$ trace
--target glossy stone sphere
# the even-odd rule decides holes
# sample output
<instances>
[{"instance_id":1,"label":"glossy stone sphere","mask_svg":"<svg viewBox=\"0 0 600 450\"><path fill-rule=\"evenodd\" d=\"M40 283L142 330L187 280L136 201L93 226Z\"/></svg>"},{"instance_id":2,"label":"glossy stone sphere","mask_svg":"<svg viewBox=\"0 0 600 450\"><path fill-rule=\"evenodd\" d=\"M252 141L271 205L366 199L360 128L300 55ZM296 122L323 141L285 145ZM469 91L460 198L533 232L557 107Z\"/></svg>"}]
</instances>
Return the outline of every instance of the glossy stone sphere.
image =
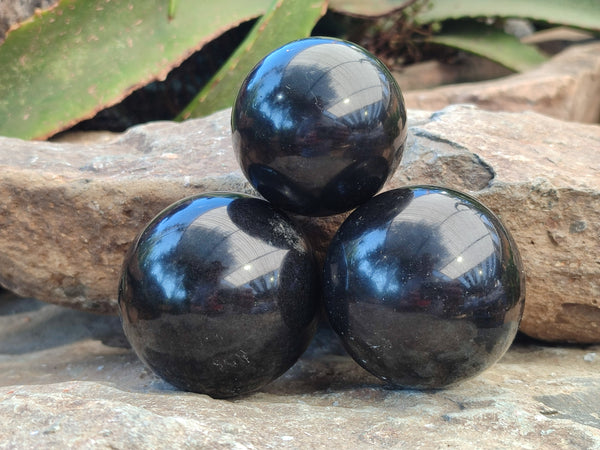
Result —
<instances>
[{"instance_id":1,"label":"glossy stone sphere","mask_svg":"<svg viewBox=\"0 0 600 450\"><path fill-rule=\"evenodd\" d=\"M151 221L134 242L125 260L119 291L119 307L125 334L141 360L162 378L180 389L203 393L218 398L229 397L254 391L281 375L292 366L307 347L316 329L316 315L320 293L319 275L311 250L294 225L284 216L263 200L239 194L212 193L188 198L173 204Z\"/></svg>"},{"instance_id":2,"label":"glossy stone sphere","mask_svg":"<svg viewBox=\"0 0 600 450\"><path fill-rule=\"evenodd\" d=\"M476 375L497 361L510 346L517 331L524 307L525 282L520 258L515 244L497 217L476 200L464 194L447 189L425 186L398 189L382 193L354 211L341 226L330 245L325 263L324 286L325 305L331 325L341 338L348 352L363 367L392 386L414 388L440 388Z\"/></svg>"},{"instance_id":3,"label":"glossy stone sphere","mask_svg":"<svg viewBox=\"0 0 600 450\"><path fill-rule=\"evenodd\" d=\"M406 111L401 91L387 68L372 54L352 43L330 38L309 38L289 43L269 54L251 71L241 86L232 113L233 146L243 173L260 194L278 207L301 215L322 216L348 211L375 195L399 164L406 139Z\"/></svg>"}]
</instances>

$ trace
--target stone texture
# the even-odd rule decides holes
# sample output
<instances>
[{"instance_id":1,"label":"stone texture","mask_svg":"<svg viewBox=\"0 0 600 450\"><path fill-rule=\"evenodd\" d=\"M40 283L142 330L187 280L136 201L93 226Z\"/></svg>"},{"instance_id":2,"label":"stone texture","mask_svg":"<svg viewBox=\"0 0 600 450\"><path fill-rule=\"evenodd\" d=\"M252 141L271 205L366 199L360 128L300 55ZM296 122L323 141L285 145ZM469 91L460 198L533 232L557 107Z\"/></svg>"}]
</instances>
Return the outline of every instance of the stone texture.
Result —
<instances>
[{"instance_id":1,"label":"stone texture","mask_svg":"<svg viewBox=\"0 0 600 450\"><path fill-rule=\"evenodd\" d=\"M410 91L404 93L406 103L409 108L428 110L437 110L451 104L467 103L475 104L484 109L496 111L534 111L564 120L593 123L597 123L600 118L600 43L596 42L572 46L568 48L537 68L527 72L489 81L449 85L431 89Z\"/></svg>"},{"instance_id":2,"label":"stone texture","mask_svg":"<svg viewBox=\"0 0 600 450\"><path fill-rule=\"evenodd\" d=\"M4 41L6 33L11 27L16 25L20 22L25 20L32 16L36 10L44 9L48 8L57 3L57 0L2 0L0 3L0 44Z\"/></svg>"},{"instance_id":3,"label":"stone texture","mask_svg":"<svg viewBox=\"0 0 600 450\"><path fill-rule=\"evenodd\" d=\"M0 137L0 199L0 283L21 295L91 311L113 313L116 309L116 288L123 256L133 238L148 220L173 201L200 191L221 190L252 192L237 167L231 148L228 110L206 118L182 123L157 122L136 127L111 141L85 145L24 141ZM518 242L528 274L527 301L522 330L534 337L551 341L600 342L600 267L597 250L600 245L600 127L559 121L534 113L494 113L460 105L434 113L410 110L409 142L400 168L385 189L415 183L437 184L470 191L501 216ZM322 254L343 216L315 220L298 218Z\"/></svg>"},{"instance_id":4,"label":"stone texture","mask_svg":"<svg viewBox=\"0 0 600 450\"><path fill-rule=\"evenodd\" d=\"M237 164L232 156L229 127L229 110L217 114L205 121L191 121L180 125L158 122L134 128L112 142L87 145L24 141L0 137L0 166L3 174L0 183L0 195L3 201L0 205L0 284L22 295L98 312L115 312L117 281L124 254L135 235L152 217L175 200L206 190L223 190L244 191L250 189L237 171Z\"/></svg>"},{"instance_id":5,"label":"stone texture","mask_svg":"<svg viewBox=\"0 0 600 450\"><path fill-rule=\"evenodd\" d=\"M392 71L393 75L401 88L405 96L411 97L411 91L429 89L443 85L470 82L480 82L483 80L495 79L513 74L511 70L489 60L475 55L462 56L457 60L450 63L441 61L433 60L426 61L409 65L403 68L402 71Z\"/></svg>"},{"instance_id":6,"label":"stone texture","mask_svg":"<svg viewBox=\"0 0 600 450\"><path fill-rule=\"evenodd\" d=\"M340 350L337 338L326 328L322 328L309 350L291 370L256 394L232 400L214 400L206 396L177 391L147 371L131 350L124 346L118 318L89 314L31 300L16 299L5 295L0 302L0 449L43 448L238 448L489 448L600 448L600 347L549 347L525 340L515 343L503 359L479 376L450 389L436 391L388 390Z\"/></svg>"},{"instance_id":7,"label":"stone texture","mask_svg":"<svg viewBox=\"0 0 600 450\"><path fill-rule=\"evenodd\" d=\"M564 341L585 343L600 342L600 208L600 126L563 122L534 113L496 113L477 110L469 106L452 106L428 116L419 124L419 114L413 114L414 124L411 128L412 141L400 168L386 188L397 187L408 184L436 184L460 189L472 193L500 217L511 232L519 247L527 274L527 287L525 309L521 330L531 336L548 341Z\"/></svg>"},{"instance_id":8,"label":"stone texture","mask_svg":"<svg viewBox=\"0 0 600 450\"><path fill-rule=\"evenodd\" d=\"M554 55L573 45L594 41L594 36L593 32L568 27L558 26L535 32L520 38L523 43L535 46L546 54Z\"/></svg>"}]
</instances>

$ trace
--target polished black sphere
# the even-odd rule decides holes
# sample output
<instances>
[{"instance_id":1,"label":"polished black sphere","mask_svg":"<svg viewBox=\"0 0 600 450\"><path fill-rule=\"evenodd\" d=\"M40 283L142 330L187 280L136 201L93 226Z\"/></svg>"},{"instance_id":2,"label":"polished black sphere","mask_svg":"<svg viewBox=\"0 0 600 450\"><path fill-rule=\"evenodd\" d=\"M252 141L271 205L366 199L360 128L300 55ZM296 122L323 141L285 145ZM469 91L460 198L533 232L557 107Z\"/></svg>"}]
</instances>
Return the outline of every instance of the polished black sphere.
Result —
<instances>
[{"instance_id":1,"label":"polished black sphere","mask_svg":"<svg viewBox=\"0 0 600 450\"><path fill-rule=\"evenodd\" d=\"M323 216L347 211L363 203L377 193L399 164L406 139L406 110L400 89L387 68L372 54L352 43L330 38L309 38L292 42L274 51L257 64L241 85L232 113L233 146L239 163L246 177L261 195L278 207L300 215Z\"/></svg>"},{"instance_id":2,"label":"polished black sphere","mask_svg":"<svg viewBox=\"0 0 600 450\"><path fill-rule=\"evenodd\" d=\"M320 296L320 277L310 248L291 221L263 200L239 194L213 193L185 199L170 206L151 221L135 241L126 257L119 289L119 307L125 334L141 360L162 378L180 389L203 393L218 398L229 397L254 391L282 374L291 367L307 347L316 329L316 313Z\"/></svg>"},{"instance_id":3,"label":"polished black sphere","mask_svg":"<svg viewBox=\"0 0 600 450\"><path fill-rule=\"evenodd\" d=\"M476 375L497 361L510 346L517 331L524 307L525 280L517 248L498 218L476 200L466 195L452 190L425 186L398 189L382 193L354 211L341 226L331 244L326 257L324 276L324 293L326 309L331 325L341 338L348 352L363 367L392 386L414 388L440 388Z\"/></svg>"}]
</instances>

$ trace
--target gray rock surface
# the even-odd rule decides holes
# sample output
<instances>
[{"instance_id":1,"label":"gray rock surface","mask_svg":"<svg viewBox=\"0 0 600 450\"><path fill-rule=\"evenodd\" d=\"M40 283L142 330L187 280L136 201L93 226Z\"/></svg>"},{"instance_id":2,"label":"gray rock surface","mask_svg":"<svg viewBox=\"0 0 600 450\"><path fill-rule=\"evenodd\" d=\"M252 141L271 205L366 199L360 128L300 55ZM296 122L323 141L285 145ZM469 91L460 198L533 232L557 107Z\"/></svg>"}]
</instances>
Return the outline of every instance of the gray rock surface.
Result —
<instances>
[{"instance_id":1,"label":"gray rock surface","mask_svg":"<svg viewBox=\"0 0 600 450\"><path fill-rule=\"evenodd\" d=\"M387 389L340 350L336 337L324 327L307 352L291 370L256 394L232 400L214 400L206 396L177 391L151 374L125 345L117 317L94 315L32 300L18 299L4 294L0 302L0 449L46 448L170 448L416 448L573 448L600 449L600 346L570 347L543 346L526 340L515 343L504 358L486 372L451 389L430 392Z\"/></svg>"},{"instance_id":2,"label":"gray rock surface","mask_svg":"<svg viewBox=\"0 0 600 450\"><path fill-rule=\"evenodd\" d=\"M405 93L405 101L409 108L429 110L436 110L452 104L468 103L477 105L483 109L498 111L533 111L564 120L593 123L600 121L600 49L600 42L596 41L587 44L575 45L558 54L545 63L536 68L526 72L488 81L448 85L426 90L417 90Z\"/></svg>"},{"instance_id":3,"label":"gray rock surface","mask_svg":"<svg viewBox=\"0 0 600 450\"><path fill-rule=\"evenodd\" d=\"M417 113L412 116L416 123L411 129L414 139L400 169L387 187L432 183L464 190L475 195L501 218L516 240L523 259L527 275L526 305L521 330L533 337L549 341L564 341L585 343L600 342L600 205L600 126L563 122L533 113L497 113L481 111L467 106L452 106L428 116L419 125Z\"/></svg>"},{"instance_id":4,"label":"gray rock surface","mask_svg":"<svg viewBox=\"0 0 600 450\"><path fill-rule=\"evenodd\" d=\"M97 312L115 312L117 282L124 254L138 231L156 214L175 200L206 190L249 190L232 157L228 110L205 119L181 124L158 122L134 128L112 141L89 145L23 141L9 138L0 138L0 165L3 175L0 181L0 195L3 201L0 205L0 283L14 292L48 301Z\"/></svg>"},{"instance_id":5,"label":"gray rock surface","mask_svg":"<svg viewBox=\"0 0 600 450\"><path fill-rule=\"evenodd\" d=\"M33 15L36 10L41 9L45 9L50 7L58 2L58 0L2 0L0 3L0 43L3 42L7 31L18 23L27 19Z\"/></svg>"},{"instance_id":6,"label":"gray rock surface","mask_svg":"<svg viewBox=\"0 0 600 450\"><path fill-rule=\"evenodd\" d=\"M209 117L180 124L159 122L138 126L110 141L93 144L69 144L0 138L0 199L0 284L22 295L85 310L109 313L116 312L116 288L123 256L134 237L147 221L173 201L198 192L213 190L251 191L232 154L228 110ZM533 113L493 113L466 106L455 106L433 113L410 110L409 140L401 166L385 189L411 184L438 184L465 190L477 196L502 218L520 246L527 273L527 298L522 330L531 336L551 341L600 342L600 265L596 249L600 248L600 127L560 121ZM299 219L321 254L344 216L321 219Z\"/></svg>"}]
</instances>

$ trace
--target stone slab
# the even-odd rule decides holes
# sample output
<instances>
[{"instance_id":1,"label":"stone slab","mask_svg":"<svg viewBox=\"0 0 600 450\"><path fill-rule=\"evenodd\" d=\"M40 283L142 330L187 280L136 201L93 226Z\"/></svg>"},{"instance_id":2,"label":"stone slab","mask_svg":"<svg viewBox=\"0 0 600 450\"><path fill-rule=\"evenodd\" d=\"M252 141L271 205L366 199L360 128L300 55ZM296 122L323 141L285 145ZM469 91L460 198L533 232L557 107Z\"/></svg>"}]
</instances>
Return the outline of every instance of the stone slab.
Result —
<instances>
[{"instance_id":1,"label":"stone slab","mask_svg":"<svg viewBox=\"0 0 600 450\"><path fill-rule=\"evenodd\" d=\"M112 140L93 144L71 144L0 138L0 199L0 284L24 296L91 311L115 313L117 283L124 254L137 233L156 214L171 203L186 196L210 190L253 192L238 168L231 147L228 109L206 118L180 123L158 122L137 126ZM464 190L478 197L503 219L519 245L527 272L527 298L522 330L534 337L551 341L600 342L600 265L596 249L600 248L600 126L565 122L534 113L494 113L467 106L453 106L437 112L409 111L409 140L400 168L384 189L411 184L435 184ZM314 220L297 218L321 255L344 216Z\"/></svg>"},{"instance_id":2,"label":"stone slab","mask_svg":"<svg viewBox=\"0 0 600 450\"><path fill-rule=\"evenodd\" d=\"M0 449L44 448L230 448L241 449L266 448L516 448L600 448L600 346L547 346L525 339L518 340L499 362L482 374L455 387L440 391L389 390L342 352L335 336L324 326L310 348L289 372L257 393L233 400L213 400L207 396L177 391L150 373L126 346L118 318L91 314L27 299L18 299L5 294L0 302Z\"/></svg>"},{"instance_id":3,"label":"stone slab","mask_svg":"<svg viewBox=\"0 0 600 450\"><path fill-rule=\"evenodd\" d=\"M405 100L408 107L414 109L437 110L452 104L468 103L477 105L481 108L493 111L509 111L514 112L533 111L563 120L592 123L599 123L600 117L600 44L597 40L585 44L575 45L566 49L535 69L525 72L487 81L453 84L425 90L417 90L405 92Z\"/></svg>"},{"instance_id":4,"label":"stone slab","mask_svg":"<svg viewBox=\"0 0 600 450\"><path fill-rule=\"evenodd\" d=\"M415 122L411 129L414 140L388 188L411 184L436 184L459 189L473 194L499 216L515 238L525 266L527 279L525 310L521 330L533 337L549 341L564 341L585 343L600 342L600 126L564 122L534 113L496 113L478 110L471 106L458 105L448 107L425 118L418 124L418 114L412 115Z\"/></svg>"}]
</instances>

